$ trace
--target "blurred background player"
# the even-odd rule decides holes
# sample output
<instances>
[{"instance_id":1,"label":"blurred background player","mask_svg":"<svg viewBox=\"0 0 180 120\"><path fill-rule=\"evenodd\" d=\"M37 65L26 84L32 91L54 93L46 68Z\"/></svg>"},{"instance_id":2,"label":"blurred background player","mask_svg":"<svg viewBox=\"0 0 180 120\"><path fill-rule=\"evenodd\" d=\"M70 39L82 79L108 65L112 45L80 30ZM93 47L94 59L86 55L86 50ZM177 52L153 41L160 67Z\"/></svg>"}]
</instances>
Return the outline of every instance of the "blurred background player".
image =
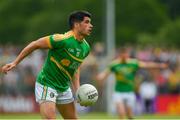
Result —
<instances>
[{"instance_id":1,"label":"blurred background player","mask_svg":"<svg viewBox=\"0 0 180 120\"><path fill-rule=\"evenodd\" d=\"M136 59L131 59L129 56L128 50L126 48L122 48L119 55L118 59L114 60L104 71L97 75L96 80L97 78L98 84L103 84L103 81L106 80L106 79L111 72L115 74L115 78L116 80L114 88L115 92L113 94L113 101L115 104L117 113L118 113L119 118L123 119L127 117L128 119L132 119L133 117L133 110L135 106L136 101L135 88L137 81L135 81L135 77L136 73L140 67L145 68L165 68L166 66L167 65L162 63L146 62L140 61Z\"/></svg>"},{"instance_id":2,"label":"blurred background player","mask_svg":"<svg viewBox=\"0 0 180 120\"><path fill-rule=\"evenodd\" d=\"M25 47L20 53L15 60L10 63L3 66L1 71L5 74L17 66L24 58L37 49L49 49L48 56L43 67L38 76L36 81L35 92L36 100L40 105L40 111L43 118L48 119L56 119L56 107L64 119L77 119L77 113L75 108L73 95L70 86L72 81L74 92L79 88L79 66L88 55L90 51L90 48L84 37L90 35L92 29L91 18L91 14L86 11L76 11L70 14L69 21L69 25L71 30L63 34L56 34L44 37L32 42Z\"/></svg>"}]
</instances>

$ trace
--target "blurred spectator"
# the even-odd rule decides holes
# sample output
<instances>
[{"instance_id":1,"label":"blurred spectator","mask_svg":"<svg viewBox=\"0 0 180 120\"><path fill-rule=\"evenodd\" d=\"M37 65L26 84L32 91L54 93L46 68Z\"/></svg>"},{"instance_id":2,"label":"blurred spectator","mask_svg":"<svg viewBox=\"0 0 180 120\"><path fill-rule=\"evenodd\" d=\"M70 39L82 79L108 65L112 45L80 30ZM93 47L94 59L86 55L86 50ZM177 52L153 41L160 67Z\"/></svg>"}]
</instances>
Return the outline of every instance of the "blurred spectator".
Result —
<instances>
[{"instance_id":1,"label":"blurred spectator","mask_svg":"<svg viewBox=\"0 0 180 120\"><path fill-rule=\"evenodd\" d=\"M19 78L17 71L13 70L15 71L10 71L9 74L5 75L4 76L2 80L3 80L2 86L4 91L4 93L2 94L9 95L14 95L12 96L18 95L18 89L17 85Z\"/></svg>"},{"instance_id":2,"label":"blurred spectator","mask_svg":"<svg viewBox=\"0 0 180 120\"><path fill-rule=\"evenodd\" d=\"M97 42L93 47L94 55L96 55L96 57L100 57L104 56L105 50L104 51L104 46L101 42Z\"/></svg>"},{"instance_id":3,"label":"blurred spectator","mask_svg":"<svg viewBox=\"0 0 180 120\"><path fill-rule=\"evenodd\" d=\"M154 111L154 101L157 94L157 87L154 81L152 80L145 80L147 81L143 81L140 86L139 92L143 103L144 111L146 113L153 113Z\"/></svg>"},{"instance_id":4,"label":"blurred spectator","mask_svg":"<svg viewBox=\"0 0 180 120\"><path fill-rule=\"evenodd\" d=\"M96 57L95 57L93 52L91 52L86 59L88 60L85 60L81 66L81 72L80 79L81 81L82 79L81 84L89 83L93 83L92 82L94 79L95 75L97 72L97 61Z\"/></svg>"},{"instance_id":5,"label":"blurred spectator","mask_svg":"<svg viewBox=\"0 0 180 120\"><path fill-rule=\"evenodd\" d=\"M42 56L43 58L43 54L41 50L35 52L28 57L18 66L16 70L11 71L6 75L1 75L0 80L0 94L7 95L16 95L20 94L25 95L33 95L34 93L34 87L32 87L34 83L37 72L41 68L43 61ZM0 67L8 62L10 62L13 60L20 49L20 47L16 46L8 45L6 46L1 46L0 51Z\"/></svg>"},{"instance_id":6,"label":"blurred spectator","mask_svg":"<svg viewBox=\"0 0 180 120\"><path fill-rule=\"evenodd\" d=\"M18 87L22 88L21 89L21 91L24 96L33 95L34 93L35 78L35 74L34 76L32 67L28 66L27 65L24 69L24 72L22 73L23 79L21 82L21 84L19 81L19 85L20 84L22 85Z\"/></svg>"},{"instance_id":7,"label":"blurred spectator","mask_svg":"<svg viewBox=\"0 0 180 120\"><path fill-rule=\"evenodd\" d=\"M180 93L180 66L178 65L177 67L173 69L171 74L169 75L168 84L168 88L170 93L172 94L176 94Z\"/></svg>"}]
</instances>

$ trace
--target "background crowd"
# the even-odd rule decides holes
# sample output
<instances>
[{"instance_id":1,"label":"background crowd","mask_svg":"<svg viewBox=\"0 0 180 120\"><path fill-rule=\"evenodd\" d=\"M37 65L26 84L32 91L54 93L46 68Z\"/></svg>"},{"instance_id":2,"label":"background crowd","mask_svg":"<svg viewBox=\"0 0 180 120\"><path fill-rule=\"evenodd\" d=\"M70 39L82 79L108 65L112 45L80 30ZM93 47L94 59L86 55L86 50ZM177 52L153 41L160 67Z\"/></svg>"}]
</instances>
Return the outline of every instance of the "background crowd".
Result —
<instances>
[{"instance_id":1,"label":"background crowd","mask_svg":"<svg viewBox=\"0 0 180 120\"><path fill-rule=\"evenodd\" d=\"M172 50L160 48L144 47L135 47L127 46L129 49L130 57L145 61L154 61L162 63L165 63L169 66L165 69L139 69L136 76L137 85L136 90L137 99L141 100L143 112L151 113L154 112L153 103L154 100L157 95L168 94L178 95L180 92L180 65L179 67L180 59L180 55L178 51L172 49ZM30 56L23 60L21 64L16 67L18 68L11 71L6 75L2 74L0 76L0 96L34 96L34 89L35 79L41 67L47 52L39 50L31 54ZM92 51L81 67L81 84L87 83L94 84L97 88L99 92L99 100L97 104L101 104L107 102L106 98L107 94L101 89L108 89L97 85L95 81L95 77L107 64L111 62L106 58L105 53L105 48L102 43L98 42L92 46ZM22 48L19 45L19 47L11 45L5 46L0 46L0 65L2 65L13 60L17 55ZM104 105L100 107L98 106L93 106L92 110L99 111L104 111ZM116 53L114 60L118 55L120 51L117 48Z\"/></svg>"}]
</instances>

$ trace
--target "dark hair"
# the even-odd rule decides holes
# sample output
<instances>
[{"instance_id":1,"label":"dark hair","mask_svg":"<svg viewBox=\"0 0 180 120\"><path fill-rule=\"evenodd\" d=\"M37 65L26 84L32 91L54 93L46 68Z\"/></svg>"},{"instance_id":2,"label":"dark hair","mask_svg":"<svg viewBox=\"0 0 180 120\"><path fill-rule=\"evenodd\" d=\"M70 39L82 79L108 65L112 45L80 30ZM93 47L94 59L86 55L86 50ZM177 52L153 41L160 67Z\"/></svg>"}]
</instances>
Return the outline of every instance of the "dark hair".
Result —
<instances>
[{"instance_id":1,"label":"dark hair","mask_svg":"<svg viewBox=\"0 0 180 120\"><path fill-rule=\"evenodd\" d=\"M91 18L91 14L89 12L85 11L75 11L71 13L69 17L69 21L68 19L70 29L72 29L74 26L75 21L76 22L80 22L84 20L84 17L88 17Z\"/></svg>"},{"instance_id":2,"label":"dark hair","mask_svg":"<svg viewBox=\"0 0 180 120\"><path fill-rule=\"evenodd\" d=\"M127 53L128 51L128 47L126 46L122 46L124 47L121 47L119 52L122 54L123 53Z\"/></svg>"}]
</instances>

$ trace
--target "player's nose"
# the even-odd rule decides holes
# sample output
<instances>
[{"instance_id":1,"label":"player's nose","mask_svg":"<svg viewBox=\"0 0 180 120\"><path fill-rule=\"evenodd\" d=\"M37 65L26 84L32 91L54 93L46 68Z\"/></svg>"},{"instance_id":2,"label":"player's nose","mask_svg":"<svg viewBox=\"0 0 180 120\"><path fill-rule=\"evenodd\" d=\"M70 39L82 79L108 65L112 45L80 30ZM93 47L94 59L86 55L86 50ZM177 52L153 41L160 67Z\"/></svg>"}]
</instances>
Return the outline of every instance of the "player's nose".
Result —
<instances>
[{"instance_id":1,"label":"player's nose","mask_svg":"<svg viewBox=\"0 0 180 120\"><path fill-rule=\"evenodd\" d=\"M90 26L91 30L93 27L93 25L91 23Z\"/></svg>"}]
</instances>

